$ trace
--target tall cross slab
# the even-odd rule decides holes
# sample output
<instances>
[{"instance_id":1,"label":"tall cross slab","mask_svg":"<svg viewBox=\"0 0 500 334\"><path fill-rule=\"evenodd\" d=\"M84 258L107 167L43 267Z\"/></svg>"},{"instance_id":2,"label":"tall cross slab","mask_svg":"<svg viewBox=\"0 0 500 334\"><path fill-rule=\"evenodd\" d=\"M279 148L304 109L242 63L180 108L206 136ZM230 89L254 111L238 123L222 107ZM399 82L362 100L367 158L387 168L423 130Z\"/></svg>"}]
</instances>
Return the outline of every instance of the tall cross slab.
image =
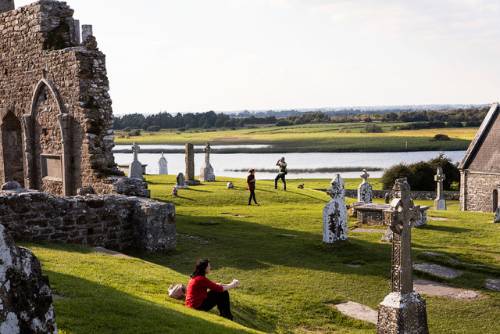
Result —
<instances>
[{"instance_id":1,"label":"tall cross slab","mask_svg":"<svg viewBox=\"0 0 500 334\"><path fill-rule=\"evenodd\" d=\"M402 294L411 293L413 289L411 249L411 231L412 221L419 220L419 215L420 207L414 205L410 195L410 187L406 179L397 179L393 188L394 198L391 203L391 207L387 212L391 230L393 231L392 248L391 279L392 292L399 292Z\"/></svg>"},{"instance_id":2,"label":"tall cross slab","mask_svg":"<svg viewBox=\"0 0 500 334\"><path fill-rule=\"evenodd\" d=\"M205 154L205 164L208 165L210 161L210 159L211 147L209 143L207 143L205 149L204 148Z\"/></svg>"},{"instance_id":3,"label":"tall cross slab","mask_svg":"<svg viewBox=\"0 0 500 334\"><path fill-rule=\"evenodd\" d=\"M134 155L134 161L138 161L138 154L140 150L140 147L135 143L133 143L132 150L132 151Z\"/></svg>"}]
</instances>

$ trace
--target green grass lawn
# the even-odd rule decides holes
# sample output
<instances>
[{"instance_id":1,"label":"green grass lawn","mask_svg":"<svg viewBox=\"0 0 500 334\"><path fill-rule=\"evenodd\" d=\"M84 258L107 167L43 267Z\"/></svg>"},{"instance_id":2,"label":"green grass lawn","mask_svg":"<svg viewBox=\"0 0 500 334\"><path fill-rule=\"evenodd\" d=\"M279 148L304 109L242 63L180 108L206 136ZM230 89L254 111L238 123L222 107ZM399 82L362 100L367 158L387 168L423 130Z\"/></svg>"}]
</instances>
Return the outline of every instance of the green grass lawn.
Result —
<instances>
[{"instance_id":1,"label":"green grass lawn","mask_svg":"<svg viewBox=\"0 0 500 334\"><path fill-rule=\"evenodd\" d=\"M275 191L270 181L257 181L257 198L262 206L246 206L247 192L243 180L231 179L236 185L236 190L227 190L225 186L228 179L180 191L179 198L173 198L170 193L175 181L174 176L148 176L153 198L175 202L177 213L178 247L171 253L152 255L131 253L135 258L120 258L93 253L90 249L76 246L28 245L40 259L58 297L55 302L58 324L64 333L250 333L254 330L270 333L374 333L375 326L345 317L331 307L332 303L351 300L376 308L390 289L390 246L379 241L381 235L350 232L349 241L333 246L322 245L322 210L329 197L317 189L326 188L330 180L298 180L289 182L289 192ZM481 288L485 278L500 277L500 226L492 224L492 214L459 212L458 202L451 202L447 212L430 211L430 216L447 220L431 220L426 227L413 230L413 255L416 262L425 260L424 251L441 252L460 262L443 259L443 263L464 270L464 275L447 283L453 286L474 289L483 294L480 299L469 301L427 297L430 333L497 333L500 326L500 295ZM187 281L195 260L204 257L211 259L214 269L210 276L213 280L229 282L233 278L240 279L242 286L231 293L236 323L226 321L215 315L190 310L165 297L168 284ZM347 180L347 188L354 188L360 180ZM307 189L299 190L296 186L303 181ZM373 179L376 189L381 186ZM430 205L428 201L416 203Z\"/></svg>"},{"instance_id":2,"label":"green grass lawn","mask_svg":"<svg viewBox=\"0 0 500 334\"><path fill-rule=\"evenodd\" d=\"M385 123L378 124L384 129L383 133L362 133L366 125L358 123L343 123L341 124L324 124L302 125L283 127L262 127L247 129L211 131L195 130L185 132L165 131L151 133L145 132L140 136L132 137L125 137L123 132L117 132L116 144L131 144L135 142L141 144L182 144L189 142L196 144L201 144L209 141L213 144L266 144L273 145L273 148L259 149L260 152L378 152L401 151L444 150L465 150L476 132L477 128L453 128L414 130L403 130L393 131L392 127L399 124ZM437 134L447 134L451 140L447 141L436 141L432 138Z\"/></svg>"}]
</instances>

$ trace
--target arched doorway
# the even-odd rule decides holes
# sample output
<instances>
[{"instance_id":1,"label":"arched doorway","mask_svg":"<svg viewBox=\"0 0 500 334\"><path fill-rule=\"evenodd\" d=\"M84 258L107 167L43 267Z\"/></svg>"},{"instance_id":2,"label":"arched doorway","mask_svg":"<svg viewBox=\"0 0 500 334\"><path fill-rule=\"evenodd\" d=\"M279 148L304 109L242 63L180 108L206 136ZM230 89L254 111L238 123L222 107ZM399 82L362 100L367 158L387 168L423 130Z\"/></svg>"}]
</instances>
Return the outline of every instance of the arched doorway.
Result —
<instances>
[{"instance_id":1,"label":"arched doorway","mask_svg":"<svg viewBox=\"0 0 500 334\"><path fill-rule=\"evenodd\" d=\"M4 170L4 178L5 182L12 181L18 181L23 187L25 177L24 172L23 149L23 141L21 123L17 117L15 116L13 112L8 112L6 116L3 118L1 127L2 139L2 146Z\"/></svg>"},{"instance_id":2,"label":"arched doorway","mask_svg":"<svg viewBox=\"0 0 500 334\"><path fill-rule=\"evenodd\" d=\"M493 192L493 212L496 212L497 208L498 210L499 203L498 194L499 196L498 191L498 189L495 189Z\"/></svg>"}]
</instances>

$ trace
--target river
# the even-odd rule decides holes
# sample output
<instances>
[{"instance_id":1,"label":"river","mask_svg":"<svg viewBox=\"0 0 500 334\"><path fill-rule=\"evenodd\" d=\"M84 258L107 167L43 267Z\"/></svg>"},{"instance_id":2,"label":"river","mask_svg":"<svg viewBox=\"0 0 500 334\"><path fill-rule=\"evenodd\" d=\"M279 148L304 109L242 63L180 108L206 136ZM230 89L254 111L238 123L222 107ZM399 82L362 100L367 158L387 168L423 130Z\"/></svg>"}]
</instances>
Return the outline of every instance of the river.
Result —
<instances>
[{"instance_id":1,"label":"river","mask_svg":"<svg viewBox=\"0 0 500 334\"><path fill-rule=\"evenodd\" d=\"M211 154L211 163L214 168L216 176L239 177L246 177L246 172L232 171L251 168L260 169L273 169L277 160L282 156L286 157L289 169L308 169L341 167L357 167L386 168L399 163L412 163L432 159L443 153L454 162L459 162L463 157L466 151L448 151L442 152L428 151L420 152L399 152L377 153L288 153L284 154L268 153L255 153ZM184 154L173 153L164 155L168 162L168 168L169 174L177 174L184 171ZM162 154L144 153L139 155L140 162L147 165L146 174L157 174L159 170L158 163ZM332 178L334 173L316 172L289 172L287 177L292 179L301 178ZM121 165L128 165L132 160L132 154L122 153L114 153L116 162ZM198 152L195 156L195 167L197 176L204 160L204 154ZM274 178L276 173L266 172L258 172L258 179L269 179ZM342 172L341 175L346 178L359 177L360 170L349 172ZM371 177L380 177L384 171L370 171ZM148 144L140 147L149 148ZM245 148L249 145L240 145Z\"/></svg>"}]
</instances>

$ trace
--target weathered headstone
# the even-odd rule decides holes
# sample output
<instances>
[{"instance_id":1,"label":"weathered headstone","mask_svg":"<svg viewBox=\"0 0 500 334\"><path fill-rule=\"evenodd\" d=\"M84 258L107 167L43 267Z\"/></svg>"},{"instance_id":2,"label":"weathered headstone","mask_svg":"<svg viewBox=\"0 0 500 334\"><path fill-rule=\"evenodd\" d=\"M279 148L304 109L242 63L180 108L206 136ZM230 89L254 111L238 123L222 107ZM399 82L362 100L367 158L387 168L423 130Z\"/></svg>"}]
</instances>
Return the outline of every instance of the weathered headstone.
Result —
<instances>
[{"instance_id":1,"label":"weathered headstone","mask_svg":"<svg viewBox=\"0 0 500 334\"><path fill-rule=\"evenodd\" d=\"M177 186L174 186L172 190L172 195L175 197L179 196L178 195L178 190Z\"/></svg>"},{"instance_id":2,"label":"weathered headstone","mask_svg":"<svg viewBox=\"0 0 500 334\"><path fill-rule=\"evenodd\" d=\"M159 175L168 175L168 163L166 157L165 159L163 152L162 155L160 159L159 160Z\"/></svg>"},{"instance_id":3,"label":"weathered headstone","mask_svg":"<svg viewBox=\"0 0 500 334\"><path fill-rule=\"evenodd\" d=\"M428 334L426 306L425 300L419 294L414 291L412 273L413 273L411 253L411 222L418 218L419 207L415 206L410 196L410 187L406 178L396 180L393 190L394 198L391 203L391 207L387 213L390 217L390 227L393 235L392 242L391 287L392 292L385 297L379 307L377 329L377 333L382 334L400 334L404 333L421 334Z\"/></svg>"},{"instance_id":4,"label":"weathered headstone","mask_svg":"<svg viewBox=\"0 0 500 334\"><path fill-rule=\"evenodd\" d=\"M233 182L228 182L227 185L227 189L234 189L234 185Z\"/></svg>"},{"instance_id":5,"label":"weathered headstone","mask_svg":"<svg viewBox=\"0 0 500 334\"><path fill-rule=\"evenodd\" d=\"M204 152L205 150L205 160L200 172L200 179L204 182L214 182L216 178L215 177L214 170L210 163L210 158L211 148L209 143L207 143Z\"/></svg>"},{"instance_id":6,"label":"weathered headstone","mask_svg":"<svg viewBox=\"0 0 500 334\"><path fill-rule=\"evenodd\" d=\"M331 183L331 187L328 191L328 193L332 198L328 204L324 207L323 214L323 242L331 244L341 240L347 240L347 211L345 203L345 196L344 183L339 174Z\"/></svg>"},{"instance_id":7,"label":"weathered headstone","mask_svg":"<svg viewBox=\"0 0 500 334\"><path fill-rule=\"evenodd\" d=\"M367 172L365 168L362 175L359 176L363 179L363 180L361 184L359 185L357 193L357 200L358 202L367 203L372 203L373 195L373 190L371 185L369 184L368 179L370 175Z\"/></svg>"},{"instance_id":8,"label":"weathered headstone","mask_svg":"<svg viewBox=\"0 0 500 334\"><path fill-rule=\"evenodd\" d=\"M185 147L185 183L188 185L195 185L199 184L199 181L195 179L195 169L194 152L194 148L193 144L189 143L187 143Z\"/></svg>"},{"instance_id":9,"label":"weathered headstone","mask_svg":"<svg viewBox=\"0 0 500 334\"><path fill-rule=\"evenodd\" d=\"M133 155L133 160L129 167L129 171L128 176L130 178L139 179L143 180L143 168L142 164L138 161L138 154L140 150L140 148L135 142L132 147Z\"/></svg>"},{"instance_id":10,"label":"weathered headstone","mask_svg":"<svg viewBox=\"0 0 500 334\"><path fill-rule=\"evenodd\" d=\"M48 334L57 333L54 309L52 303L52 294L47 277L43 276L40 263L36 257L27 249L17 247L14 242L7 234L4 226L0 224L0 333L12 334L19 333Z\"/></svg>"},{"instance_id":11,"label":"weathered headstone","mask_svg":"<svg viewBox=\"0 0 500 334\"><path fill-rule=\"evenodd\" d=\"M500 208L498 208L495 213L494 222L495 223L500 223Z\"/></svg>"},{"instance_id":12,"label":"weathered headstone","mask_svg":"<svg viewBox=\"0 0 500 334\"><path fill-rule=\"evenodd\" d=\"M177 176L176 181L176 188L186 188L187 186L184 175L183 173L179 173Z\"/></svg>"},{"instance_id":13,"label":"weathered headstone","mask_svg":"<svg viewBox=\"0 0 500 334\"><path fill-rule=\"evenodd\" d=\"M435 201L434 202L436 211L437 210L446 210L447 208L445 196L444 197L443 183L446 178L441 167L437 167L437 173L434 178L437 184L436 197Z\"/></svg>"}]
</instances>

